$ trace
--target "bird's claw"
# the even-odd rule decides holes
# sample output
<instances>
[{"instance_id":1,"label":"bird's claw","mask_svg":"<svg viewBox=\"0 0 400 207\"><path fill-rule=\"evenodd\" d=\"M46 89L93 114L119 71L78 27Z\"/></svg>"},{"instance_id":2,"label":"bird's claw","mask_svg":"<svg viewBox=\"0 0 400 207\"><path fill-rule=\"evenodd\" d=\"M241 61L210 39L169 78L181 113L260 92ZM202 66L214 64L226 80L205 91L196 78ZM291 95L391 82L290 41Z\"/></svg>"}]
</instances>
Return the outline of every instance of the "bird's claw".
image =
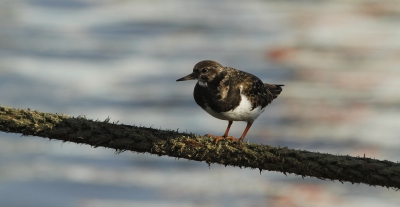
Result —
<instances>
[{"instance_id":1,"label":"bird's claw","mask_svg":"<svg viewBox=\"0 0 400 207\"><path fill-rule=\"evenodd\" d=\"M225 136L227 137L222 136L218 136L210 134L208 134L204 135L215 139L215 144L216 144L221 140L228 140L235 141L239 142L240 140L232 136Z\"/></svg>"}]
</instances>

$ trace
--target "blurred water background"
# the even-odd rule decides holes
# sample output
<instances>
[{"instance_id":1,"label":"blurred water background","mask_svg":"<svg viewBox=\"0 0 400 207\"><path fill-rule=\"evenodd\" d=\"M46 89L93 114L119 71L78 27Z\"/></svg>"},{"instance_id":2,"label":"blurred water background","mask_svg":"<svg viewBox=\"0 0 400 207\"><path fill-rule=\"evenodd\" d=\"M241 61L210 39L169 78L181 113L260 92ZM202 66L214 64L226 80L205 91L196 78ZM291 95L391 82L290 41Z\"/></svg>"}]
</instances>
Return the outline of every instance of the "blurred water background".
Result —
<instances>
[{"instance_id":1,"label":"blurred water background","mask_svg":"<svg viewBox=\"0 0 400 207\"><path fill-rule=\"evenodd\" d=\"M227 123L209 116L195 104L192 95L195 82L174 82L179 78L190 73L194 65L201 60L210 59L254 74L266 82L286 85L281 95L266 110L253 125L246 138L252 142L341 155L364 156L395 161L400 160L400 4L395 1L348 1L344 0L306 1L262 1L258 0L238 1L187 1L183 0L161 1L126 0L121 1L94 0L1 0L0 5L0 105L73 115L85 115L89 118L103 120L108 117L120 123L200 133L223 134ZM362 206L398 206L400 202L399 192L386 188L327 181L278 173L236 168L202 163L165 157L127 152L117 155L111 150L12 134L0 133L0 206L26 207L153 206ZM235 122L231 130L232 135L240 136L246 123Z\"/></svg>"}]
</instances>

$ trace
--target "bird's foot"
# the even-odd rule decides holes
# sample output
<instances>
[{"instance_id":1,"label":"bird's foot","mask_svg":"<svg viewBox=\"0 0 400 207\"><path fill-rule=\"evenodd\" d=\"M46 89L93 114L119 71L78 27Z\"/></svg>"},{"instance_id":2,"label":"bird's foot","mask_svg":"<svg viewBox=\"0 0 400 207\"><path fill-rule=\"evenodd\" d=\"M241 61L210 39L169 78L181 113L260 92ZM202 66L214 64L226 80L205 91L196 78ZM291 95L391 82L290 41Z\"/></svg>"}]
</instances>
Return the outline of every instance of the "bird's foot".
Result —
<instances>
[{"instance_id":1,"label":"bird's foot","mask_svg":"<svg viewBox=\"0 0 400 207\"><path fill-rule=\"evenodd\" d=\"M238 142L241 141L237 138L232 137L234 136L218 136L210 134L208 134L204 135L215 139L215 144L216 144L221 140L225 140L238 141Z\"/></svg>"}]
</instances>

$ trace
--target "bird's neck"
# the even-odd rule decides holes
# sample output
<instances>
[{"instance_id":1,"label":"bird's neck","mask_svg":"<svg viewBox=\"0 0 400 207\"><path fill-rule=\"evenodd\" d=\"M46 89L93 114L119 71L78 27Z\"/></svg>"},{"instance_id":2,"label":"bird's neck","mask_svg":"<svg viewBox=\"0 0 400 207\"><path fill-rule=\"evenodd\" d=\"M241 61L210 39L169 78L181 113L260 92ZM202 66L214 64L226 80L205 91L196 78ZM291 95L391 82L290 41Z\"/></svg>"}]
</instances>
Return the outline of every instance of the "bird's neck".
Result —
<instances>
[{"instance_id":1,"label":"bird's neck","mask_svg":"<svg viewBox=\"0 0 400 207\"><path fill-rule=\"evenodd\" d=\"M211 80L207 82L207 86L210 87L216 88L220 86L221 82L221 81L225 79L227 74L226 74L225 70L224 72L222 72L217 75Z\"/></svg>"}]
</instances>

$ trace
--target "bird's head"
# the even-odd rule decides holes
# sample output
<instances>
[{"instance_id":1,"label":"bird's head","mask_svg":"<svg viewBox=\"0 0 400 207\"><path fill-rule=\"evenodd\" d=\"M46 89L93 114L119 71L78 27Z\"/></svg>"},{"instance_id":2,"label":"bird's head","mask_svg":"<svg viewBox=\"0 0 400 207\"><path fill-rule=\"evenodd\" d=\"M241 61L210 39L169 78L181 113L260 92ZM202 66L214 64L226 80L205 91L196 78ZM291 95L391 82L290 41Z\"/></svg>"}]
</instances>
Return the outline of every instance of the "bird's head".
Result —
<instances>
[{"instance_id":1,"label":"bird's head","mask_svg":"<svg viewBox=\"0 0 400 207\"><path fill-rule=\"evenodd\" d=\"M193 73L190 74L175 81L180 81L193 80L195 79L201 82L203 82L207 83L211 81L222 71L224 67L220 64L217 62L210 60L205 60L196 64L193 69Z\"/></svg>"}]
</instances>

